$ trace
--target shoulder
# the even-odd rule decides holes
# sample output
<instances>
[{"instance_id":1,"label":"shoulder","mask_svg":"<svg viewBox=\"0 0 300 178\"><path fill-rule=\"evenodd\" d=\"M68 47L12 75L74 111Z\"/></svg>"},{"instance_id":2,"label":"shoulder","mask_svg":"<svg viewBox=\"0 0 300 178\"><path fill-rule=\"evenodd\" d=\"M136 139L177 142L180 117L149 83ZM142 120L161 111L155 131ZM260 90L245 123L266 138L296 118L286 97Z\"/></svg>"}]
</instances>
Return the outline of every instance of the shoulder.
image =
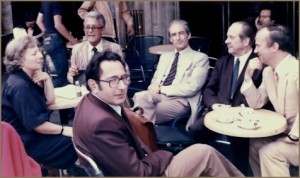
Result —
<instances>
[{"instance_id":1,"label":"shoulder","mask_svg":"<svg viewBox=\"0 0 300 178\"><path fill-rule=\"evenodd\" d=\"M112 50L116 49L121 50L121 46L119 44L105 40L106 39L102 39L103 41L103 47L106 48L111 48Z\"/></svg>"},{"instance_id":2,"label":"shoulder","mask_svg":"<svg viewBox=\"0 0 300 178\"><path fill-rule=\"evenodd\" d=\"M79 43L73 46L73 47L72 51L76 51L83 48L84 47L88 46L88 41L84 41L84 42Z\"/></svg>"}]
</instances>

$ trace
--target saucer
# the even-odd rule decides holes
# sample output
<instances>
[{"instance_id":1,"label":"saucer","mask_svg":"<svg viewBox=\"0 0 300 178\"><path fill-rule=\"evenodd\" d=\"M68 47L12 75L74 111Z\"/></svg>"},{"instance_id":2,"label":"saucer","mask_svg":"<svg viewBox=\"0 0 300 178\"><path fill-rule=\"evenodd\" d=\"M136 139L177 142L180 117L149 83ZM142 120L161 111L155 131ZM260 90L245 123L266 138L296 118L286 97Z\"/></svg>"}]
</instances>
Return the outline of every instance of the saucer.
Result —
<instances>
[{"instance_id":1,"label":"saucer","mask_svg":"<svg viewBox=\"0 0 300 178\"><path fill-rule=\"evenodd\" d=\"M260 126L259 122L255 121L256 122L241 122L241 121L237 123L237 126L243 129L251 130L258 129Z\"/></svg>"},{"instance_id":2,"label":"saucer","mask_svg":"<svg viewBox=\"0 0 300 178\"><path fill-rule=\"evenodd\" d=\"M220 117L215 120L221 123L231 123L235 120L231 118L224 118Z\"/></svg>"}]
</instances>

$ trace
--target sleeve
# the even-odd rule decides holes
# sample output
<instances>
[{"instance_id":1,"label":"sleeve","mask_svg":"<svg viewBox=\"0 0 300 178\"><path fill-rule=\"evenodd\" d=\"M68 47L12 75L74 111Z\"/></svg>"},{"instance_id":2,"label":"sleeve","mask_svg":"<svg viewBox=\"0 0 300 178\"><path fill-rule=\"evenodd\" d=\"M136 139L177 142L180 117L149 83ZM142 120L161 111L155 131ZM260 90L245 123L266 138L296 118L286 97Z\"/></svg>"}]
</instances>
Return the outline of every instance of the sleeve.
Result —
<instances>
[{"instance_id":1,"label":"sleeve","mask_svg":"<svg viewBox=\"0 0 300 178\"><path fill-rule=\"evenodd\" d=\"M143 158L139 158L136 150L133 146L132 140L129 135L127 128L121 125L117 120L110 118L104 118L103 122L99 122L94 126L93 131L93 135L94 144L90 144L90 148L94 155L95 159L100 161L96 164L104 165L105 169L114 174L113 176L121 176L125 175L130 176L161 176L170 162L173 156L171 152L164 151L162 150L151 153L147 156ZM109 158L118 158L116 159L107 159Z\"/></svg>"},{"instance_id":2,"label":"sleeve","mask_svg":"<svg viewBox=\"0 0 300 178\"><path fill-rule=\"evenodd\" d=\"M120 3L121 15L123 20L126 24L128 26L133 26L133 19L129 12L127 8L127 6L125 1L121 1Z\"/></svg>"},{"instance_id":3,"label":"sleeve","mask_svg":"<svg viewBox=\"0 0 300 178\"><path fill-rule=\"evenodd\" d=\"M61 15L62 16L63 15L62 2L52 2L54 3L53 6L53 16L57 15Z\"/></svg>"},{"instance_id":4,"label":"sleeve","mask_svg":"<svg viewBox=\"0 0 300 178\"><path fill-rule=\"evenodd\" d=\"M46 101L41 97L36 95L41 95L38 93L34 91L37 91L33 89L28 86L19 86L14 94L12 99L13 107L15 111L20 119L23 125L27 131L30 131L47 120L48 120L49 112L47 109Z\"/></svg>"},{"instance_id":5,"label":"sleeve","mask_svg":"<svg viewBox=\"0 0 300 178\"><path fill-rule=\"evenodd\" d=\"M82 19L84 19L87 13L91 10L95 3L95 1L84 1L80 8L79 8L77 12L78 14L81 18Z\"/></svg>"},{"instance_id":6,"label":"sleeve","mask_svg":"<svg viewBox=\"0 0 300 178\"><path fill-rule=\"evenodd\" d=\"M265 85L266 81L264 81L268 79L267 72L269 71L265 70L263 72L263 77L261 85L257 89L255 86L252 81L252 85L246 90L241 91L241 92L245 97L248 104L250 108L258 109L264 106L269 100L267 91ZM242 88L246 88L246 86L242 86ZM244 82L243 85L245 84L246 85Z\"/></svg>"},{"instance_id":7,"label":"sleeve","mask_svg":"<svg viewBox=\"0 0 300 178\"><path fill-rule=\"evenodd\" d=\"M197 56L194 56L193 65L191 65L192 69L188 69L185 73L184 75L188 75L187 79L178 83L179 84L173 84L169 86L165 86L161 87L161 92L167 95L168 96L176 96L191 97L198 93L202 88L206 80L209 67L209 64L207 55L197 54Z\"/></svg>"},{"instance_id":8,"label":"sleeve","mask_svg":"<svg viewBox=\"0 0 300 178\"><path fill-rule=\"evenodd\" d=\"M296 117L290 132L290 134L297 136L299 139L299 110L297 114L295 117ZM295 76L296 80L295 78L295 86L298 93L299 93L299 74L297 71L297 74Z\"/></svg>"}]
</instances>

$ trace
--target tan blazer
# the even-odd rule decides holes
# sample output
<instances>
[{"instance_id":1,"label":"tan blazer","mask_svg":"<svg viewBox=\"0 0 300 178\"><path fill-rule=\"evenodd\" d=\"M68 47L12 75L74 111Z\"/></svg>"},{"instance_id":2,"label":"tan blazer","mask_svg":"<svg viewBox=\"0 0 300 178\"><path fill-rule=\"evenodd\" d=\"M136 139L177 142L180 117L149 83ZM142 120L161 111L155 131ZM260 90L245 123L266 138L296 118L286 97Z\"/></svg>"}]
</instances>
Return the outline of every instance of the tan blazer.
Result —
<instances>
[{"instance_id":1,"label":"tan blazer","mask_svg":"<svg viewBox=\"0 0 300 178\"><path fill-rule=\"evenodd\" d=\"M200 107L200 100L202 87L206 80L209 66L208 61L208 57L206 54L193 50L189 47L185 50L184 59L181 61L179 61L176 76L172 84L172 85L162 87L161 91L168 96L181 96L187 98L191 108L191 115L186 126L186 129L194 122L198 115ZM152 83L161 84L162 80L163 82L167 76L166 74L170 69L174 59L174 51L169 53L165 53L161 55L156 71L151 82Z\"/></svg>"},{"instance_id":2,"label":"tan blazer","mask_svg":"<svg viewBox=\"0 0 300 178\"><path fill-rule=\"evenodd\" d=\"M78 10L78 14L83 20L85 16L89 11L94 11L99 12L103 15L106 21L106 25L104 31L103 30L103 35L107 35L109 36L116 37L116 34L114 28L113 18L108 4L108 1L84 1L82 5ZM121 17L127 26L132 25L133 25L133 19L129 13L128 9L127 11L127 6L125 1L114 1L115 12L116 18L117 32L119 39L121 36Z\"/></svg>"},{"instance_id":3,"label":"tan blazer","mask_svg":"<svg viewBox=\"0 0 300 178\"><path fill-rule=\"evenodd\" d=\"M91 59L90 58L88 49L89 43L88 41L85 41L81 43L75 45L72 50L71 61L71 66L77 66L78 70L86 70L86 68ZM119 44L110 42L106 40L102 39L103 47L103 51L108 50L112 51L118 54L123 58L123 55L121 47ZM68 72L68 81L72 83L73 82L73 78ZM100 50L99 52L101 52Z\"/></svg>"},{"instance_id":4,"label":"tan blazer","mask_svg":"<svg viewBox=\"0 0 300 178\"><path fill-rule=\"evenodd\" d=\"M286 118L288 123L288 127L285 133L294 132L291 134L298 136L299 134L299 121L295 122L299 116L299 61L294 58L291 54L283 64L284 65L284 69L279 77L278 88L278 92L276 93L273 77L273 71L271 67L266 67L263 72L263 79L262 83L258 89L253 85L245 91L241 91L245 96L248 103L250 107L255 108L261 108L269 99L274 107L276 112L282 115Z\"/></svg>"}]
</instances>

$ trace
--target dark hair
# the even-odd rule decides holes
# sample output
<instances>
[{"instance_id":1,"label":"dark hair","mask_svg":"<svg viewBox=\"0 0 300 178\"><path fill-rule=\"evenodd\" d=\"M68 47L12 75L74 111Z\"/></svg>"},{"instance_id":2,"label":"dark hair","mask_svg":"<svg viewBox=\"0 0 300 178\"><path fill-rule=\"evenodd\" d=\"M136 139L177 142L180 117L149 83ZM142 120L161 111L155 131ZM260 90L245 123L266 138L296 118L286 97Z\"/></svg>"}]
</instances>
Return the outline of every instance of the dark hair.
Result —
<instances>
[{"instance_id":1,"label":"dark hair","mask_svg":"<svg viewBox=\"0 0 300 178\"><path fill-rule=\"evenodd\" d=\"M255 37L255 29L253 25L246 21L237 21L239 22L234 22L242 25L242 29L239 35L239 36L242 40L246 38L249 38L250 40L249 44L251 47L254 43Z\"/></svg>"},{"instance_id":2,"label":"dark hair","mask_svg":"<svg viewBox=\"0 0 300 178\"><path fill-rule=\"evenodd\" d=\"M265 27L270 33L270 34L267 40L268 41L268 45L269 47L273 45L274 43L278 43L279 47L280 50L285 51L291 53L292 45L292 41L293 41L291 37L291 33L288 27L283 25L275 24Z\"/></svg>"},{"instance_id":3,"label":"dark hair","mask_svg":"<svg viewBox=\"0 0 300 178\"><path fill-rule=\"evenodd\" d=\"M271 2L264 2L260 5L259 10L259 15L261 11L264 10L270 10L271 12L271 14L270 19L276 21L277 16L275 7L273 3Z\"/></svg>"},{"instance_id":4,"label":"dark hair","mask_svg":"<svg viewBox=\"0 0 300 178\"><path fill-rule=\"evenodd\" d=\"M86 84L89 79L92 79L96 81L100 81L99 80L103 71L102 70L100 67L101 62L106 61L119 61L122 65L123 66L125 71L126 71L126 64L118 54L111 51L105 51L101 53L96 53L92 58L87 67L86 72ZM87 88L90 92L91 91L88 85L87 84Z\"/></svg>"},{"instance_id":5,"label":"dark hair","mask_svg":"<svg viewBox=\"0 0 300 178\"><path fill-rule=\"evenodd\" d=\"M24 14L24 22L29 22L37 20L36 19L36 18L33 12L31 11L26 11Z\"/></svg>"}]
</instances>

